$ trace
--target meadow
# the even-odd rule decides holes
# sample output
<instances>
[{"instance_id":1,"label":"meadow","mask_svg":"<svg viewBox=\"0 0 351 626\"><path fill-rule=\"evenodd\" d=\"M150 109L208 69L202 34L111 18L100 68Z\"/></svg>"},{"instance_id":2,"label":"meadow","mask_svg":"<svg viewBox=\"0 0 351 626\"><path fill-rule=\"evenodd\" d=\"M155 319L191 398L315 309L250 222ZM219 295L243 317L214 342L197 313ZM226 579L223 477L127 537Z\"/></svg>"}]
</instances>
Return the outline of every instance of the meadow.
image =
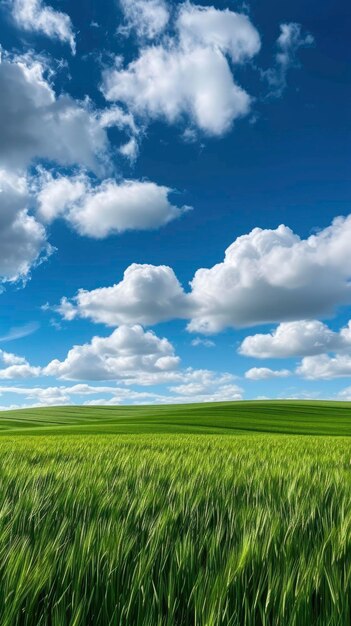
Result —
<instances>
[{"instance_id":1,"label":"meadow","mask_svg":"<svg viewBox=\"0 0 351 626\"><path fill-rule=\"evenodd\" d=\"M0 413L0 626L345 626L351 622L351 409L350 403L283 402L245 402L163 407L62 407Z\"/></svg>"}]
</instances>

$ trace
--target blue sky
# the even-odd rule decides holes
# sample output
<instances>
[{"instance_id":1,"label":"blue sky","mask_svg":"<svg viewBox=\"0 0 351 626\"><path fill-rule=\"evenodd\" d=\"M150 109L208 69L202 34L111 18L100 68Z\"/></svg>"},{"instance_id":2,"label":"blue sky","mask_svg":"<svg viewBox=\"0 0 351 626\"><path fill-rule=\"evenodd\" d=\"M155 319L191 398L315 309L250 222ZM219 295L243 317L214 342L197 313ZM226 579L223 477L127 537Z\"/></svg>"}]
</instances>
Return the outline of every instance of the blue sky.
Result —
<instances>
[{"instance_id":1,"label":"blue sky","mask_svg":"<svg viewBox=\"0 0 351 626\"><path fill-rule=\"evenodd\" d=\"M350 52L348 39L350 10L347 2L232 2L172 3L165 0L109 0L85 3L63 1L9 0L1 5L0 124L0 277L1 281L0 376L0 407L86 403L103 404L175 402L287 397L351 399L350 253L351 220L349 216Z\"/></svg>"}]
</instances>

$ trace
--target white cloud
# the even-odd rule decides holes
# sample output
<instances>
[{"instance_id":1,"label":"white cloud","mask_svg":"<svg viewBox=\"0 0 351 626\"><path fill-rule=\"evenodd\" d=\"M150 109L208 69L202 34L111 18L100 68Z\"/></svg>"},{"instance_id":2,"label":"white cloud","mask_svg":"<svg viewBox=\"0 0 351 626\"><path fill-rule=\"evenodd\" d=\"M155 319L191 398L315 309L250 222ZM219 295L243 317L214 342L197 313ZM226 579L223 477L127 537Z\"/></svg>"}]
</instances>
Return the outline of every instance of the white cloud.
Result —
<instances>
[{"instance_id":1,"label":"white cloud","mask_svg":"<svg viewBox=\"0 0 351 626\"><path fill-rule=\"evenodd\" d=\"M241 63L257 54L260 49L260 36L250 21L247 15L233 12L228 9L220 10L210 6L206 7L194 5L188 2L181 6L176 24L181 42L184 47L191 47L195 45L213 47L230 56L233 63Z\"/></svg>"},{"instance_id":2,"label":"white cloud","mask_svg":"<svg viewBox=\"0 0 351 626\"><path fill-rule=\"evenodd\" d=\"M141 386L190 384L191 383L199 384L212 389L213 384L226 386L231 384L237 378L232 374L227 373L223 374L218 374L210 370L200 370L189 367L185 369L177 369L161 372L142 371L138 375L137 379L127 379L123 382L128 385L136 383Z\"/></svg>"},{"instance_id":3,"label":"white cloud","mask_svg":"<svg viewBox=\"0 0 351 626\"><path fill-rule=\"evenodd\" d=\"M339 392L338 396L338 400L339 399L343 401L351 401L351 386L348 387Z\"/></svg>"},{"instance_id":4,"label":"white cloud","mask_svg":"<svg viewBox=\"0 0 351 626\"><path fill-rule=\"evenodd\" d=\"M62 42L67 43L71 46L72 53L75 54L75 39L72 25L69 15L55 10L51 7L46 5L40 0L12 0L12 14L14 19L18 26L28 31L39 32L51 38L58 39Z\"/></svg>"},{"instance_id":5,"label":"white cloud","mask_svg":"<svg viewBox=\"0 0 351 626\"><path fill-rule=\"evenodd\" d=\"M128 387L132 385L145 386L172 385L168 388L172 395L165 397L154 392L144 397L150 402L166 402L179 396L181 402L193 396L200 401L202 396L208 400L212 397L220 401L220 391L225 394L222 399L239 399L243 391L234 384L237 377L228 372L220 373L205 369L180 368L180 359L175 353L173 345L165 338L161 338L137 325L131 326L122 325L107 337L95 337L87 344L73 346L63 361L54 360L41 370L40 374L67 380L105 381L110 380L118 381ZM133 397L133 389L126 393L123 388L116 389L106 386L97 388L90 385L74 385L74 392L81 395L98 393L113 394L114 401L110 404L143 399L139 392Z\"/></svg>"},{"instance_id":6,"label":"white cloud","mask_svg":"<svg viewBox=\"0 0 351 626\"><path fill-rule=\"evenodd\" d=\"M114 106L101 112L99 117L100 125L104 128L108 128L115 127L122 131L126 132L128 137L127 141L118 148L118 152L132 163L134 163L139 153L139 138L142 133L142 128L137 125L132 114L124 111L121 107Z\"/></svg>"},{"instance_id":7,"label":"white cloud","mask_svg":"<svg viewBox=\"0 0 351 626\"><path fill-rule=\"evenodd\" d=\"M25 399L31 402L30 406L49 406L66 405L71 403L71 395L66 392L66 388L62 387L22 387L0 386L0 396L8 393L25 397ZM24 408L29 407L27 403L26 405L22 405Z\"/></svg>"},{"instance_id":8,"label":"white cloud","mask_svg":"<svg viewBox=\"0 0 351 626\"><path fill-rule=\"evenodd\" d=\"M45 77L45 67L42 59L34 58L30 56L14 57L5 54L0 64L0 132L1 136L0 151L0 168L2 164L8 169L24 168L36 159L46 159L63 165L78 164L97 171L101 170L107 159L108 143L106 132L97 114L87 101L79 102L67 95L57 97L51 85Z\"/></svg>"},{"instance_id":9,"label":"white cloud","mask_svg":"<svg viewBox=\"0 0 351 626\"><path fill-rule=\"evenodd\" d=\"M37 197L39 208L38 213L43 220L50 222L57 217L62 217L68 221L79 234L97 238L103 238L114 233L119 233L129 230L148 230L160 227L181 216L190 207L183 207L179 208L171 204L168 197L172 190L149 181L125 180L119 182L109 179L94 187L88 177L84 175L69 177L62 176L54 178L49 174L43 178L41 189Z\"/></svg>"},{"instance_id":10,"label":"white cloud","mask_svg":"<svg viewBox=\"0 0 351 626\"><path fill-rule=\"evenodd\" d=\"M351 321L338 332L334 332L321 322L316 320L309 321L303 320L294 322L281 324L270 334L259 334L247 337L240 346L239 351L242 355L260 358L287 358L297 356L304 357L296 369L296 374L311 380L328 379L351 376ZM267 368L253 368L250 372L264 370Z\"/></svg>"},{"instance_id":11,"label":"white cloud","mask_svg":"<svg viewBox=\"0 0 351 626\"><path fill-rule=\"evenodd\" d=\"M169 391L181 396L188 398L192 396L198 397L216 394L217 395L220 390L226 394L223 400L228 399L229 394L233 400L240 399L242 396L242 389L236 385L232 384L233 376L229 374L225 374L221 375L207 370L194 370L193 372L189 372L188 376L185 375L185 383L178 385L169 387Z\"/></svg>"},{"instance_id":12,"label":"white cloud","mask_svg":"<svg viewBox=\"0 0 351 626\"><path fill-rule=\"evenodd\" d=\"M179 357L175 356L173 347L167 339L158 337L151 331L145 332L139 325L130 327L121 326L108 337L94 337L91 342L87 344L74 346L68 353L65 361L53 360L43 371L45 375L72 380L127 380L131 382L138 382L139 375L143 372L156 375L170 372L179 366Z\"/></svg>"},{"instance_id":13,"label":"white cloud","mask_svg":"<svg viewBox=\"0 0 351 626\"><path fill-rule=\"evenodd\" d=\"M291 375L290 371L286 369L277 370L273 370L269 368L263 367L259 368L255 367L248 370L245 374L245 378L252 380L265 380L273 378L283 378L287 377Z\"/></svg>"},{"instance_id":14,"label":"white cloud","mask_svg":"<svg viewBox=\"0 0 351 626\"><path fill-rule=\"evenodd\" d=\"M41 367L34 367L29 364L26 359L17 355L0 350L0 379L20 379L34 377L40 375Z\"/></svg>"},{"instance_id":15,"label":"white cloud","mask_svg":"<svg viewBox=\"0 0 351 626\"><path fill-rule=\"evenodd\" d=\"M331 226L303 240L283 224L274 230L256 228L250 233L237 238L226 251L224 261L208 269L198 269L192 281L190 293L185 293L171 268L164 266L140 265L133 264L127 269L121 282L113 286L89 291L81 290L71 302L64 298L58 310L68 319L76 316L85 317L114 326L123 323L155 324L161 321L179 318L191 320L188 326L188 331L200 333L216 333L228 327L247 327L270 322L292 321L328 315L332 314L337 306L351 302L351 257L349 253L349 244L351 237L351 216L335 218Z\"/></svg>"},{"instance_id":16,"label":"white cloud","mask_svg":"<svg viewBox=\"0 0 351 626\"><path fill-rule=\"evenodd\" d=\"M151 120L162 119L171 124L185 119L208 135L221 135L230 129L234 120L247 114L250 110L251 98L234 80L226 55L230 56L233 62L239 63L249 60L258 52L260 45L259 35L247 17L230 11L220 11L210 7L205 8L187 4L182 5L174 26L176 33L173 37L165 37L161 44L142 48L138 58L130 62L127 67L121 69L119 57L115 68L105 71L103 77L103 92L107 100L122 103L127 106L132 113L142 119Z\"/></svg>"},{"instance_id":17,"label":"white cloud","mask_svg":"<svg viewBox=\"0 0 351 626\"><path fill-rule=\"evenodd\" d=\"M248 113L250 106L250 99L246 92L234 83L226 59L220 52L205 48L196 48L187 53L177 49L171 51L159 46L144 50L138 60L133 62L124 70L112 70L104 74L104 95L110 101L121 101L128 105L135 114L152 119L164 118L169 124L179 122L184 114L203 131L211 135L220 135L229 130L233 120Z\"/></svg>"},{"instance_id":18,"label":"white cloud","mask_svg":"<svg viewBox=\"0 0 351 626\"><path fill-rule=\"evenodd\" d=\"M215 346L215 342L211 341L213 340L206 339L199 337L197 337L191 341L191 345L194 347L203 346L207 348L210 348Z\"/></svg>"},{"instance_id":19,"label":"white cloud","mask_svg":"<svg viewBox=\"0 0 351 626\"><path fill-rule=\"evenodd\" d=\"M154 404L223 401L241 400L243 391L235 382L236 376L227 372L221 373L203 369L178 369L179 358L175 356L173 346L165 339L161 339L149 331L145 333L141 327L122 327L106 338L96 337L88 344L72 347L64 361L53 360L46 368L31 367L25 358L9 353L0 351L0 362L4 367L0 371L0 379L18 379L30 377L49 376L72 380L84 378L91 380L119 380L124 386L86 384L25 387L19 386L0 386L0 396L7 394L25 396L27 404L16 407L58 405L81 403L89 405ZM166 385L165 391L141 391L130 386L135 384L142 386ZM87 396L95 396L87 401Z\"/></svg>"},{"instance_id":20,"label":"white cloud","mask_svg":"<svg viewBox=\"0 0 351 626\"><path fill-rule=\"evenodd\" d=\"M167 3L163 0L120 0L120 4L125 17L125 24L118 29L118 32L125 35L129 35L131 30L134 30L137 36L141 39L153 39L162 33L167 25L169 18L169 12L167 7Z\"/></svg>"},{"instance_id":21,"label":"white cloud","mask_svg":"<svg viewBox=\"0 0 351 626\"><path fill-rule=\"evenodd\" d=\"M140 392L127 389L119 388L111 398L106 400L102 398L89 401L85 404L94 405L111 405L122 404L129 402L140 404L178 404L212 402L234 401L243 399L243 390L237 385L233 383L235 377L228 373L222 374L207 370L193 370L189 368L188 370L179 371L170 373L171 377L180 384L168 387L168 391L163 393L152 392Z\"/></svg>"},{"instance_id":22,"label":"white cloud","mask_svg":"<svg viewBox=\"0 0 351 626\"><path fill-rule=\"evenodd\" d=\"M189 325L189 331L209 333L217 332L227 327L246 327L269 322L293 320L332 314L336 306L351 302L351 257L349 251L351 232L351 216L344 218L336 218L330 226L304 240L283 225L274 230L264 230L257 228L247 235L239 237L226 251L224 261L209 269L199 269L191 283L195 313Z\"/></svg>"},{"instance_id":23,"label":"white cloud","mask_svg":"<svg viewBox=\"0 0 351 626\"><path fill-rule=\"evenodd\" d=\"M52 249L47 243L45 229L33 216L28 213L28 207L29 197L26 178L0 168L0 282L11 282L28 278L31 267L35 266L42 259L49 255Z\"/></svg>"},{"instance_id":24,"label":"white cloud","mask_svg":"<svg viewBox=\"0 0 351 626\"><path fill-rule=\"evenodd\" d=\"M120 130L127 130L133 135L138 135L140 131L136 123L132 114L125 111L120 107L116 106L113 106L109 108L104 110L100 114L100 124L103 128L107 128L116 127Z\"/></svg>"},{"instance_id":25,"label":"white cloud","mask_svg":"<svg viewBox=\"0 0 351 626\"><path fill-rule=\"evenodd\" d=\"M203 386L190 384L173 388L177 395L167 396L160 396L155 399L156 403L161 404L181 404L211 402L220 402L237 401L243 399L243 391L238 385L225 385L217 387L215 386L207 388Z\"/></svg>"},{"instance_id":26,"label":"white cloud","mask_svg":"<svg viewBox=\"0 0 351 626\"><path fill-rule=\"evenodd\" d=\"M135 137L131 137L128 141L119 148L119 152L126 158L133 163L136 159L139 153L139 145Z\"/></svg>"},{"instance_id":27,"label":"white cloud","mask_svg":"<svg viewBox=\"0 0 351 626\"><path fill-rule=\"evenodd\" d=\"M110 287L99 288L92 291L80 290L71 303L65 297L56 309L65 319L70 320L77 316L91 319L95 322L115 326L122 324L139 323L146 325L150 325L176 317L188 317L190 311L187 300L180 284L171 268L166 266L160 266L132 264L126 270L122 281Z\"/></svg>"},{"instance_id":28,"label":"white cloud","mask_svg":"<svg viewBox=\"0 0 351 626\"><path fill-rule=\"evenodd\" d=\"M303 358L296 371L301 376L310 380L325 379L330 379L342 377L347 377L351 376L351 355L345 354L337 354L334 356L330 356L326 354L323 354L318 356L312 356Z\"/></svg>"},{"instance_id":29,"label":"white cloud","mask_svg":"<svg viewBox=\"0 0 351 626\"><path fill-rule=\"evenodd\" d=\"M0 358L1 364L6 365L4 366L23 365L27 363L27 362L25 358L2 350L0 350Z\"/></svg>"},{"instance_id":30,"label":"white cloud","mask_svg":"<svg viewBox=\"0 0 351 626\"><path fill-rule=\"evenodd\" d=\"M286 86L287 74L289 68L297 65L297 53L300 48L311 46L315 40L310 33L304 34L302 31L301 25L296 23L286 23L280 25L280 34L277 40L276 66L264 72L263 75L266 78L271 89L270 95L279 97Z\"/></svg>"},{"instance_id":31,"label":"white cloud","mask_svg":"<svg viewBox=\"0 0 351 626\"><path fill-rule=\"evenodd\" d=\"M239 353L246 356L261 358L285 358L299 356L311 356L330 351L334 351L351 348L351 323L345 328L338 333L332 331L322 322L315 320L300 320L302 321L287 322L280 324L272 333L266 334L258 334L246 337L239 348Z\"/></svg>"},{"instance_id":32,"label":"white cloud","mask_svg":"<svg viewBox=\"0 0 351 626\"><path fill-rule=\"evenodd\" d=\"M45 406L64 405L76 403L79 398L84 398L88 396L94 396L101 394L113 396L114 400L118 397L121 402L141 400L145 401L146 398L153 398L154 394L146 392L139 392L126 388L119 388L115 386L94 386L86 384L78 384L69 386L29 387L7 386L0 386L0 396L7 394L25 396L26 401L35 402L34 406ZM85 401L84 404L97 404L96 400ZM97 403L104 404L109 402L101 398Z\"/></svg>"},{"instance_id":33,"label":"white cloud","mask_svg":"<svg viewBox=\"0 0 351 626\"><path fill-rule=\"evenodd\" d=\"M7 342L16 340L21 338L26 337L36 332L39 328L39 323L35 322L29 322L21 326L11 327L8 332L4 335L0 336L0 342Z\"/></svg>"}]
</instances>

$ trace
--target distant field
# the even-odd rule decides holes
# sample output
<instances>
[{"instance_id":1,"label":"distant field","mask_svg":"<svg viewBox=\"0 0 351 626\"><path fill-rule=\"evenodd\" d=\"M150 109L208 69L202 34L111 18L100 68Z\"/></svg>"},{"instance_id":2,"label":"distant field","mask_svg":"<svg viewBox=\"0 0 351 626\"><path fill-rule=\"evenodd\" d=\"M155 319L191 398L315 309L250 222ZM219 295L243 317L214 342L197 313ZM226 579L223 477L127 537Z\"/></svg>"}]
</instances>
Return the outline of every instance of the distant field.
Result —
<instances>
[{"instance_id":1,"label":"distant field","mask_svg":"<svg viewBox=\"0 0 351 626\"><path fill-rule=\"evenodd\" d=\"M298 402L239 402L207 405L98 408L67 407L0 413L0 626L347 626L351 620L351 404Z\"/></svg>"},{"instance_id":2,"label":"distant field","mask_svg":"<svg viewBox=\"0 0 351 626\"><path fill-rule=\"evenodd\" d=\"M59 407L0 412L0 435L15 431L29 434L68 434L79 433L94 434L123 433L127 434L158 433L231 434L254 432L351 436L351 403L345 402L277 401L253 402L233 402L202 404L151 406L90 407Z\"/></svg>"}]
</instances>

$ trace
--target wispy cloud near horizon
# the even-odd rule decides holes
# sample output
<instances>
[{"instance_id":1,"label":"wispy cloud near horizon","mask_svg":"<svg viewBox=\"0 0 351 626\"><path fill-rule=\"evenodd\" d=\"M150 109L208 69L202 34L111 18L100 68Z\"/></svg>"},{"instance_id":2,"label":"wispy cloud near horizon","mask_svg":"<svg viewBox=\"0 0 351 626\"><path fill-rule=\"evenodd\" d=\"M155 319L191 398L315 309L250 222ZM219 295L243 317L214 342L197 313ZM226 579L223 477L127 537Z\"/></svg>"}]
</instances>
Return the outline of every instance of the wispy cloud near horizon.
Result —
<instances>
[{"instance_id":1,"label":"wispy cloud near horizon","mask_svg":"<svg viewBox=\"0 0 351 626\"><path fill-rule=\"evenodd\" d=\"M6 334L0 336L0 343L8 342L23 338L33 334L40 328L40 324L37 322L30 322L20 326L15 326L10 328Z\"/></svg>"}]
</instances>

